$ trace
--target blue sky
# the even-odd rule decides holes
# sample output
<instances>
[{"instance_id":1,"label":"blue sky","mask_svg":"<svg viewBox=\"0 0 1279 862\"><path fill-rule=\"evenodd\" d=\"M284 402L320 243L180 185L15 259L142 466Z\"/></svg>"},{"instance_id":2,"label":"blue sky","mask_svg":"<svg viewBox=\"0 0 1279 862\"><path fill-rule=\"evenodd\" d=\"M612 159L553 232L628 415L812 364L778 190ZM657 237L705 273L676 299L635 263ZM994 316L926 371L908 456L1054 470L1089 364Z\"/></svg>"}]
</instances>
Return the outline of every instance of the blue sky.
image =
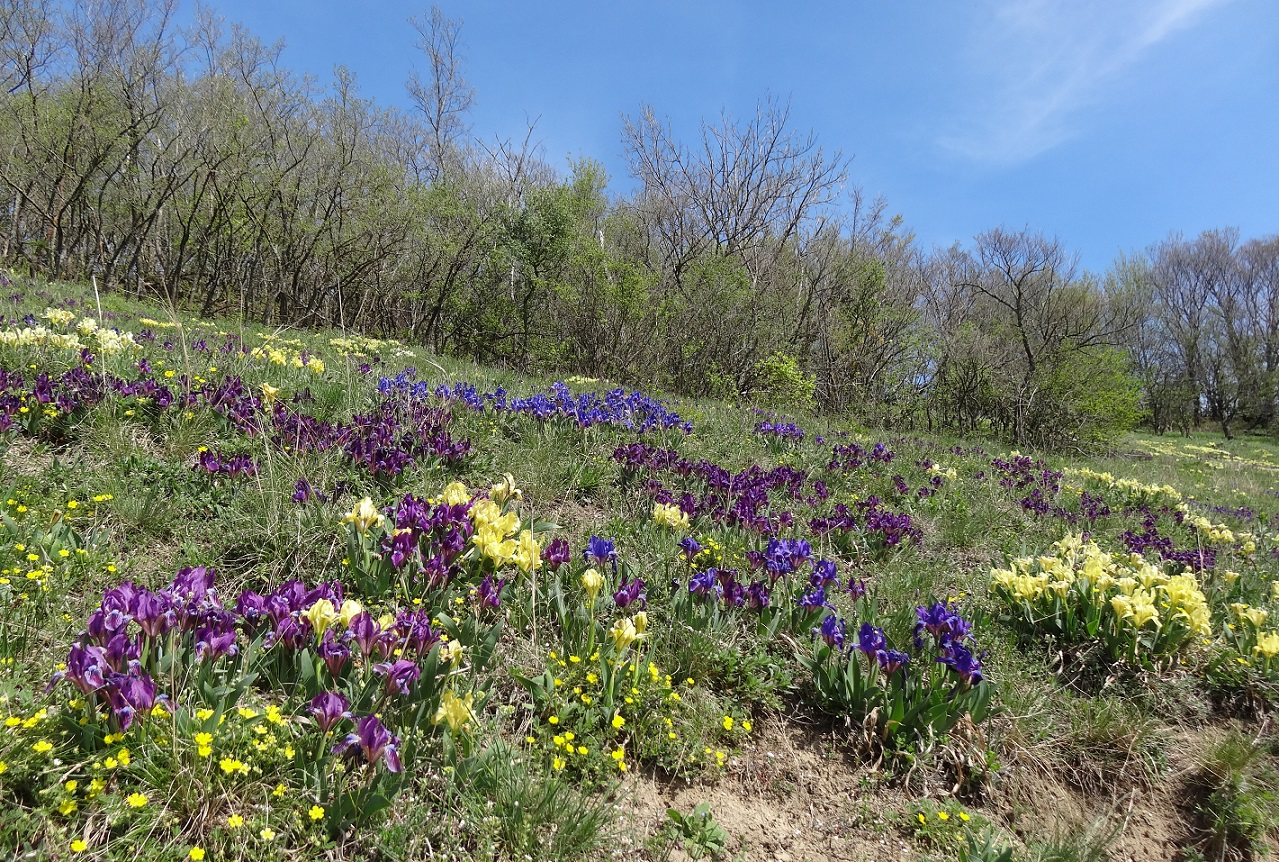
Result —
<instances>
[{"instance_id":1,"label":"blue sky","mask_svg":"<svg viewBox=\"0 0 1279 862\"><path fill-rule=\"evenodd\" d=\"M588 156L605 164L616 190L629 188L621 142L621 117L648 102L687 139L696 134L698 118L750 114L766 92L791 101L793 126L815 131L823 147L853 156L850 180L869 194L882 194L926 246L964 242L988 227L1027 227L1060 237L1090 271L1103 271L1120 251L1140 250L1175 230L1192 235L1209 228L1237 226L1245 238L1279 233L1279 3L1269 0L902 0L883 3L750 2L639 0L588 3L445 0L439 4L447 16L461 19L466 76L477 90L472 129L478 137L522 137L532 119L543 158L566 169L571 157ZM407 104L403 81L418 58L407 18L425 8L394 0L336 3L329 0L213 0L207 5L230 21L240 22L265 41L284 40L283 63L326 82L338 63L353 70L364 94L384 103Z\"/></svg>"}]
</instances>

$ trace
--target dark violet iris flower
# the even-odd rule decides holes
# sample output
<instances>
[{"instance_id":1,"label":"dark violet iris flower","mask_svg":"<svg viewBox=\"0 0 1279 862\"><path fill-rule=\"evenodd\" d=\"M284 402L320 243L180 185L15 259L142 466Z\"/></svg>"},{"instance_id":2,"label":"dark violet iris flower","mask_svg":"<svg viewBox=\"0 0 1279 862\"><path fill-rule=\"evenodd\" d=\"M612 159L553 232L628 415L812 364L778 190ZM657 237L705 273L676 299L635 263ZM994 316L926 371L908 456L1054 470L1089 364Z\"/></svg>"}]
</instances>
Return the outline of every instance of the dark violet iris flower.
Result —
<instances>
[{"instance_id":1,"label":"dark violet iris flower","mask_svg":"<svg viewBox=\"0 0 1279 862\"><path fill-rule=\"evenodd\" d=\"M625 608L638 602L642 608L646 606L646 596L644 592L645 582L641 579L635 578L628 583L624 578L618 589L612 596L618 608Z\"/></svg>"},{"instance_id":2,"label":"dark violet iris flower","mask_svg":"<svg viewBox=\"0 0 1279 862\"><path fill-rule=\"evenodd\" d=\"M100 646L92 644L85 646L77 643L72 645L66 664L66 670L55 674L51 686L64 678L69 680L84 694L90 694L106 684L106 677L110 672L110 666L107 661L105 650Z\"/></svg>"},{"instance_id":3,"label":"dark violet iris flower","mask_svg":"<svg viewBox=\"0 0 1279 862\"><path fill-rule=\"evenodd\" d=\"M937 658L937 662L944 664L958 675L965 684L973 685L982 680L981 660L959 641L948 641L944 644L942 655Z\"/></svg>"},{"instance_id":4,"label":"dark violet iris flower","mask_svg":"<svg viewBox=\"0 0 1279 862\"><path fill-rule=\"evenodd\" d=\"M388 770L393 773L399 773L402 769L398 753L399 738L385 728L377 717L370 715L358 720L355 732L347 736L332 749L333 754L347 753L349 757L362 754L365 762L371 765L375 764L380 760L384 760Z\"/></svg>"},{"instance_id":5,"label":"dark violet iris flower","mask_svg":"<svg viewBox=\"0 0 1279 862\"><path fill-rule=\"evenodd\" d=\"M836 650L842 650L845 642L845 621L841 618L837 618L833 613L823 619L821 625L812 629L814 636L820 636L828 646Z\"/></svg>"},{"instance_id":6,"label":"dark violet iris flower","mask_svg":"<svg viewBox=\"0 0 1279 862\"><path fill-rule=\"evenodd\" d=\"M798 606L803 610L807 612L814 612L828 605L824 589L819 587L808 591L803 594L798 601Z\"/></svg>"},{"instance_id":7,"label":"dark violet iris flower","mask_svg":"<svg viewBox=\"0 0 1279 862\"><path fill-rule=\"evenodd\" d=\"M712 568L703 572L694 574L690 579L688 587L690 593L700 597L706 597L718 591L718 585L716 577L717 570Z\"/></svg>"},{"instance_id":8,"label":"dark violet iris flower","mask_svg":"<svg viewBox=\"0 0 1279 862\"><path fill-rule=\"evenodd\" d=\"M147 675L139 671L127 675L115 673L111 674L103 690L106 695L108 703L122 731L127 730L138 713L146 713L154 707L156 700L156 688L153 680Z\"/></svg>"},{"instance_id":9,"label":"dark violet iris flower","mask_svg":"<svg viewBox=\"0 0 1279 862\"><path fill-rule=\"evenodd\" d=\"M333 692L324 692L315 696L310 703L309 710L322 732L327 733L340 719L351 719L348 702L342 694Z\"/></svg>"},{"instance_id":10,"label":"dark violet iris flower","mask_svg":"<svg viewBox=\"0 0 1279 862\"><path fill-rule=\"evenodd\" d=\"M561 537L553 540L542 552L542 561L550 571L555 572L571 558L571 549L566 539Z\"/></svg>"},{"instance_id":11,"label":"dark violet iris flower","mask_svg":"<svg viewBox=\"0 0 1279 862\"><path fill-rule=\"evenodd\" d=\"M351 655L349 647L338 639L333 629L329 627L325 632L317 649L318 654L333 678L339 677Z\"/></svg>"},{"instance_id":12,"label":"dark violet iris flower","mask_svg":"<svg viewBox=\"0 0 1279 862\"><path fill-rule=\"evenodd\" d=\"M374 672L387 677L386 686L386 693L391 694L397 692L402 695L409 694L411 686L421 675L421 670L414 662L404 659L400 659L393 662L375 664L373 668Z\"/></svg>"},{"instance_id":13,"label":"dark violet iris flower","mask_svg":"<svg viewBox=\"0 0 1279 862\"><path fill-rule=\"evenodd\" d=\"M909 663L910 658L906 653L894 650L879 650L874 654L881 670L885 675L890 676L900 668Z\"/></svg>"},{"instance_id":14,"label":"dark violet iris flower","mask_svg":"<svg viewBox=\"0 0 1279 862\"><path fill-rule=\"evenodd\" d=\"M883 630L866 622L861 625L858 634L857 649L870 656L887 648L886 640Z\"/></svg>"},{"instance_id":15,"label":"dark violet iris flower","mask_svg":"<svg viewBox=\"0 0 1279 862\"><path fill-rule=\"evenodd\" d=\"M161 596L146 590L141 590L134 601L134 618L146 637L152 639L163 636L174 623L174 616L167 602Z\"/></svg>"},{"instance_id":16,"label":"dark violet iris flower","mask_svg":"<svg viewBox=\"0 0 1279 862\"><path fill-rule=\"evenodd\" d=\"M352 617L348 625L347 635L365 657L370 656L375 647L380 631L378 624L368 611L362 611Z\"/></svg>"},{"instance_id":17,"label":"dark violet iris flower","mask_svg":"<svg viewBox=\"0 0 1279 862\"><path fill-rule=\"evenodd\" d=\"M833 561L825 560L818 560L813 566L809 579L811 586L816 587L826 587L832 585L838 586L837 566Z\"/></svg>"},{"instance_id":18,"label":"dark violet iris flower","mask_svg":"<svg viewBox=\"0 0 1279 862\"><path fill-rule=\"evenodd\" d=\"M941 644L950 640L963 640L971 632L971 624L954 611L949 603L936 602L930 606L921 606L916 609L917 620L916 627L917 638L921 631L926 631L933 636L935 643Z\"/></svg>"},{"instance_id":19,"label":"dark violet iris flower","mask_svg":"<svg viewBox=\"0 0 1279 862\"><path fill-rule=\"evenodd\" d=\"M196 659L214 661L224 656L234 656L238 654L238 647L236 643L236 631L233 625L225 621L202 627L195 632L197 641L195 651Z\"/></svg>"},{"instance_id":20,"label":"dark violet iris flower","mask_svg":"<svg viewBox=\"0 0 1279 862\"><path fill-rule=\"evenodd\" d=\"M490 573L485 575L483 580L476 590L476 606L481 609L487 608L496 609L500 606L501 592L506 582L506 578L495 581Z\"/></svg>"}]
</instances>

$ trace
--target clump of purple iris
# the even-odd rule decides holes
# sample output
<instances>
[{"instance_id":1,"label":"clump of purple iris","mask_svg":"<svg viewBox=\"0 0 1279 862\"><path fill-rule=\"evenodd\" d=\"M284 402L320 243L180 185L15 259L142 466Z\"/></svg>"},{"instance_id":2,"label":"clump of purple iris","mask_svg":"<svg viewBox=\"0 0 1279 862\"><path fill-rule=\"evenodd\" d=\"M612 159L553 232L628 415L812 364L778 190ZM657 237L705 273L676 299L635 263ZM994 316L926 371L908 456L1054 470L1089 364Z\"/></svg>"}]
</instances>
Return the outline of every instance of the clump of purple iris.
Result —
<instances>
[{"instance_id":1,"label":"clump of purple iris","mask_svg":"<svg viewBox=\"0 0 1279 862\"><path fill-rule=\"evenodd\" d=\"M925 631L932 635L935 644L941 645L950 640L961 640L967 637L971 630L971 624L956 612L949 602L936 602L929 606L921 606L916 609L917 620L915 630L917 640L921 638L921 633Z\"/></svg>"},{"instance_id":2,"label":"clump of purple iris","mask_svg":"<svg viewBox=\"0 0 1279 862\"><path fill-rule=\"evenodd\" d=\"M833 561L823 559L814 562L809 578L810 586L825 588L832 585L838 587L837 567Z\"/></svg>"},{"instance_id":3,"label":"clump of purple iris","mask_svg":"<svg viewBox=\"0 0 1279 862\"><path fill-rule=\"evenodd\" d=\"M856 648L867 655L872 656L876 653L887 648L885 635L882 629L874 626L868 622L864 622L859 628Z\"/></svg>"},{"instance_id":4,"label":"clump of purple iris","mask_svg":"<svg viewBox=\"0 0 1279 862\"><path fill-rule=\"evenodd\" d=\"M810 590L802 594L798 600L798 607L807 612L814 612L829 605L824 588L818 587Z\"/></svg>"},{"instance_id":5,"label":"clump of purple iris","mask_svg":"<svg viewBox=\"0 0 1279 862\"><path fill-rule=\"evenodd\" d=\"M973 685L983 680L981 660L970 651L964 644L957 640L950 640L943 643L941 654L936 661L945 665L957 674L966 685Z\"/></svg>"},{"instance_id":6,"label":"clump of purple iris","mask_svg":"<svg viewBox=\"0 0 1279 862\"><path fill-rule=\"evenodd\" d=\"M886 650L875 652L875 657L879 665L881 672L890 677L896 671L909 663L910 657L906 653L894 650Z\"/></svg>"},{"instance_id":7,"label":"clump of purple iris","mask_svg":"<svg viewBox=\"0 0 1279 862\"><path fill-rule=\"evenodd\" d=\"M690 578L688 589L691 594L700 597L718 596L720 589L717 577L718 572L714 567L701 572L693 574Z\"/></svg>"}]
</instances>

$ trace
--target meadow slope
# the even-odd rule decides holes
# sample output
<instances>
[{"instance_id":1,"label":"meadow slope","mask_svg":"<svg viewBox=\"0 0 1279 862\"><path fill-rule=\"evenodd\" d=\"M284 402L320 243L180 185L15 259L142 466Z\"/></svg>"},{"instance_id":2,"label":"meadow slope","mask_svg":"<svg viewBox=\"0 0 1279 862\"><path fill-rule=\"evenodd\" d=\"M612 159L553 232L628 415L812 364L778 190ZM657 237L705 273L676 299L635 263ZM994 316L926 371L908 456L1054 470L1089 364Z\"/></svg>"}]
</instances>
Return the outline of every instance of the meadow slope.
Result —
<instances>
[{"instance_id":1,"label":"meadow slope","mask_svg":"<svg viewBox=\"0 0 1279 862\"><path fill-rule=\"evenodd\" d=\"M1279 446L1271 439L1131 435L1107 453L1016 453L999 442L859 427L839 418L675 398L583 378L553 380L456 361L404 344L337 332L270 331L62 285L16 280L0 299L0 509L0 851L18 859L730 859L1134 860L1255 859L1279 849L1279 630Z\"/></svg>"}]
</instances>

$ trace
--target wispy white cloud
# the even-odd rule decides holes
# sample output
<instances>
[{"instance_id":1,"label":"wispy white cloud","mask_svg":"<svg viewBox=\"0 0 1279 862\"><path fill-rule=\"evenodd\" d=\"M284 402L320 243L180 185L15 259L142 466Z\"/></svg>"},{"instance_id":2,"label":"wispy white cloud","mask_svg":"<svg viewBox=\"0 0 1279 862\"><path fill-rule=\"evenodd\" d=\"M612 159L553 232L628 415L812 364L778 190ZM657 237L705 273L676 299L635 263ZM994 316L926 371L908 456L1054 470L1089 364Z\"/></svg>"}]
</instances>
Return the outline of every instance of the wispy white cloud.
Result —
<instances>
[{"instance_id":1,"label":"wispy white cloud","mask_svg":"<svg viewBox=\"0 0 1279 862\"><path fill-rule=\"evenodd\" d=\"M1005 164L1026 161L1075 135L1081 109L1100 102L1153 48L1196 24L1208 12L1233 0L995 0L982 7L985 19L971 34L964 69L959 70L966 112L938 142L943 148L974 160Z\"/></svg>"}]
</instances>

